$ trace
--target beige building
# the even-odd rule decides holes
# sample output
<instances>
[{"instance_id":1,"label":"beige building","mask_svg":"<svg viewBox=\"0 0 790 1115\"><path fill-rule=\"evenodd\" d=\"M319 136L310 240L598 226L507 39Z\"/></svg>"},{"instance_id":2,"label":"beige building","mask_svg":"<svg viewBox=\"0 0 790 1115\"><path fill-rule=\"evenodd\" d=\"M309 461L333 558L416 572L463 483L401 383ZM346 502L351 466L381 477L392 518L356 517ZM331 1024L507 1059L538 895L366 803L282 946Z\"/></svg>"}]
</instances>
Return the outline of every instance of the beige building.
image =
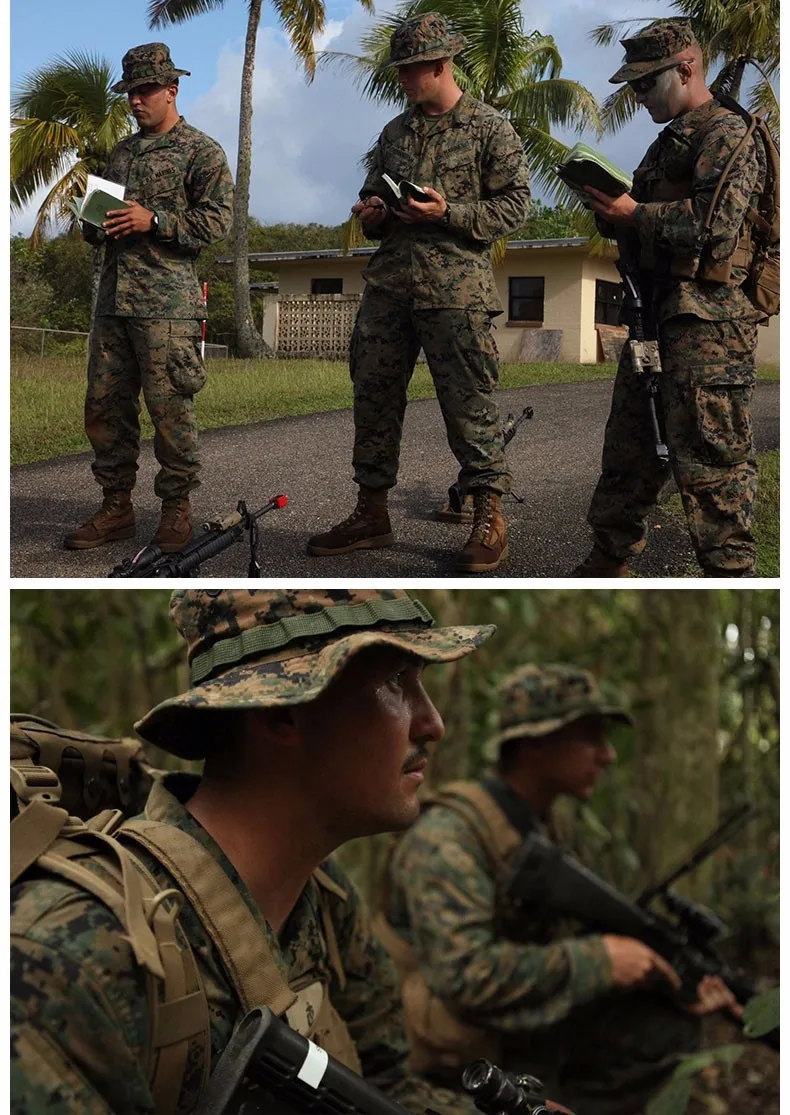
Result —
<instances>
[{"instance_id":1,"label":"beige building","mask_svg":"<svg viewBox=\"0 0 790 1115\"><path fill-rule=\"evenodd\" d=\"M509 241L503 260L495 268L497 285L505 312L494 319L497 343L502 361L552 360L570 363L591 363L612 357L626 331L616 326L621 293L614 248L606 244L603 254L592 254L586 237L547 240ZM324 356L345 360L350 333L364 286L363 269L375 247L363 247L343 255L339 249L249 254L252 278L256 269L277 272L279 291L264 294L263 337L280 356ZM759 329L758 362L779 363L779 318L773 318L768 328Z\"/></svg>"}]
</instances>

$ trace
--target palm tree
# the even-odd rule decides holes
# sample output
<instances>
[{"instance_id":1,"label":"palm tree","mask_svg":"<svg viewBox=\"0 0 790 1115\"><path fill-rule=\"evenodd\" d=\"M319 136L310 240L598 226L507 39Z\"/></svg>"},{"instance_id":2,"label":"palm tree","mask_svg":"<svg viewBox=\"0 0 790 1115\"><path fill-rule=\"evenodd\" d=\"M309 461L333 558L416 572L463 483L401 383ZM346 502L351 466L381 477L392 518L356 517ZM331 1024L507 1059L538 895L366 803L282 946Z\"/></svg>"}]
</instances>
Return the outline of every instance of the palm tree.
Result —
<instances>
[{"instance_id":1,"label":"palm tree","mask_svg":"<svg viewBox=\"0 0 790 1115\"><path fill-rule=\"evenodd\" d=\"M383 18L361 39L362 55L326 51L318 55L319 64L337 64L348 72L364 95L376 101L405 107L406 101L394 69L381 68L388 57L390 36L402 19L436 10L445 16L450 24L465 36L469 44L455 60L455 77L460 88L501 111L509 120L521 138L534 180L559 202L571 209L582 209L575 195L557 178L554 168L568 152L567 146L550 134L552 125L571 127L578 132L590 129L600 135L601 125L597 104L592 94L580 83L560 77L562 60L554 39L537 31L526 32L519 0L406 0L397 10ZM361 242L361 231L348 226L347 243Z\"/></svg>"},{"instance_id":2,"label":"palm tree","mask_svg":"<svg viewBox=\"0 0 790 1115\"><path fill-rule=\"evenodd\" d=\"M11 97L11 139L10 170L12 211L20 211L42 187L50 187L39 209L32 234L33 243L39 243L48 226L67 223L72 230L76 221L68 205L72 196L85 194L88 173L101 174L113 147L133 130L126 97L110 92L114 79L109 63L101 57L72 51L26 76Z\"/></svg>"},{"instance_id":3,"label":"palm tree","mask_svg":"<svg viewBox=\"0 0 790 1115\"><path fill-rule=\"evenodd\" d=\"M690 19L696 35L702 47L707 65L720 67L710 85L713 92L725 92L737 100L747 64L753 66L760 75L750 93L747 106L750 111L763 113L775 140L779 137L779 101L772 84L779 74L780 37L779 32L779 0L751 0L747 3L734 3L730 0L672 0L677 16ZM632 118L637 108L629 87L625 84L605 100L601 114L607 131L616 131ZM617 38L623 38L649 20L630 19L599 26L590 33L597 45L609 45Z\"/></svg>"},{"instance_id":4,"label":"palm tree","mask_svg":"<svg viewBox=\"0 0 790 1115\"><path fill-rule=\"evenodd\" d=\"M234 260L233 281L238 354L247 357L272 356L272 352L256 330L253 319L249 292L248 225L252 145L252 99L256 41L261 15L263 0L249 0L240 99L239 134L233 225L231 239ZM271 0L297 57L303 62L307 79L312 80L315 70L314 35L322 31L325 25L325 0ZM151 0L148 9L149 27L154 28L187 21L194 16L223 7L226 0ZM366 10L373 11L373 0L359 0Z\"/></svg>"}]
</instances>

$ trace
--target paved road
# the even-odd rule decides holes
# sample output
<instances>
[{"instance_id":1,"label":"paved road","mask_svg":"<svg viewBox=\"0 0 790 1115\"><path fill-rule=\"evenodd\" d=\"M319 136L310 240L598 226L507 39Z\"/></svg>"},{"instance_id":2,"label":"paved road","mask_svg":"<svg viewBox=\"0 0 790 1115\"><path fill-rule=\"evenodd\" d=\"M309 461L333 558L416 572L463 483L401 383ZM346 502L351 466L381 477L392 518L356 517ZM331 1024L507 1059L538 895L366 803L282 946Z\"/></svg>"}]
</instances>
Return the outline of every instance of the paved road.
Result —
<instances>
[{"instance_id":1,"label":"paved road","mask_svg":"<svg viewBox=\"0 0 790 1115\"><path fill-rule=\"evenodd\" d=\"M391 515L397 543L390 549L311 559L303 549L308 534L328 527L353 507L355 490L350 479L352 424L350 411L338 411L202 433L203 483L192 502L200 519L231 511L240 497L260 507L270 495L286 491L290 506L263 518L259 554L264 576L300 583L309 578L337 578L345 582L366 578L454 577L453 555L464 544L467 528L435 522L431 514L457 473L435 399L408 404L399 483L391 496ZM598 473L602 436L610 400L611 380L591 383L516 389L499 393L503 412L533 405L536 417L522 427L509 452L515 492L526 502L507 501L511 557L494 578L563 577L587 553L590 541L584 517ZM62 536L94 511L99 493L90 473L90 455L84 454L13 468L11 488L11 572L13 577L104 577L111 567L135 550L129 542L115 543L94 551L68 552L61 547ZM683 525L664 521L653 531L647 551L632 564L640 576L673 576L685 571L694 558ZM135 499L140 546L151 537L157 523L158 503L152 491L156 466L150 442L144 445ZM758 451L779 446L779 383L759 384L754 409ZM204 565L207 577L244 578L248 564L242 544Z\"/></svg>"}]
</instances>

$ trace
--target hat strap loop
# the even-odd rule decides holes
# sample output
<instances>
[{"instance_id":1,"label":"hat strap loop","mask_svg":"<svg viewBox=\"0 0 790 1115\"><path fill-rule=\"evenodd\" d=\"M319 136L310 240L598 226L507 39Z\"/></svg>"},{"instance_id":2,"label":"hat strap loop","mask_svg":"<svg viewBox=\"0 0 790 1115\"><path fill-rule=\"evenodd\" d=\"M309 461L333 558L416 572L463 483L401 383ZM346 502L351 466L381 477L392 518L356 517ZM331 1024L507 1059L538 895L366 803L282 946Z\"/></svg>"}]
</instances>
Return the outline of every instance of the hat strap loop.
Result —
<instances>
[{"instance_id":1,"label":"hat strap loop","mask_svg":"<svg viewBox=\"0 0 790 1115\"><path fill-rule=\"evenodd\" d=\"M300 638L335 634L340 628L371 628L383 623L414 622L429 627L433 624L433 617L419 601L406 597L387 600L375 599L358 603L325 607L315 612L284 617L276 621L242 631L237 635L219 640L203 653L196 656L191 665L191 681L193 685L204 680L220 668L224 669L252 656L272 652Z\"/></svg>"}]
</instances>

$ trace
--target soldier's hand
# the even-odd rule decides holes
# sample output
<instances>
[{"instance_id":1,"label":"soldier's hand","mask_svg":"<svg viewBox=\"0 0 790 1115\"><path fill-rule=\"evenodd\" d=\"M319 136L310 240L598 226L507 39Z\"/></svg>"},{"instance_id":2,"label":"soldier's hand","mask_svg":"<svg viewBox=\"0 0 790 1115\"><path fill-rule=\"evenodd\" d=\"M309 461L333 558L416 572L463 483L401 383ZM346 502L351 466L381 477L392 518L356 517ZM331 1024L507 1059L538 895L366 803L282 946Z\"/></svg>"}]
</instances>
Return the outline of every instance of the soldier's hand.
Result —
<instances>
[{"instance_id":1,"label":"soldier's hand","mask_svg":"<svg viewBox=\"0 0 790 1115\"><path fill-rule=\"evenodd\" d=\"M410 197L404 207L393 210L394 215L405 224L436 222L442 220L447 208L447 202L437 191L430 187L424 186L422 188L432 199L428 202L419 202Z\"/></svg>"},{"instance_id":2,"label":"soldier's hand","mask_svg":"<svg viewBox=\"0 0 790 1115\"><path fill-rule=\"evenodd\" d=\"M623 988L632 988L637 987L656 977L664 978L676 992L681 988L681 979L669 963L651 948L636 939L614 935L604 935L602 939L609 955L612 968L612 975L616 986Z\"/></svg>"},{"instance_id":3,"label":"soldier's hand","mask_svg":"<svg viewBox=\"0 0 790 1115\"><path fill-rule=\"evenodd\" d=\"M589 197L589 206L598 214L611 223L617 225L631 225L635 223L634 212L638 204L630 194L626 193L614 198L590 186L584 186L585 190Z\"/></svg>"},{"instance_id":4,"label":"soldier's hand","mask_svg":"<svg viewBox=\"0 0 790 1115\"><path fill-rule=\"evenodd\" d=\"M351 209L352 214L358 216L364 229L372 229L381 224L388 214L388 207L380 197L373 195L354 204Z\"/></svg>"},{"instance_id":5,"label":"soldier's hand","mask_svg":"<svg viewBox=\"0 0 790 1115\"><path fill-rule=\"evenodd\" d=\"M102 223L102 227L108 236L115 239L135 233L148 233L151 228L151 224L154 214L135 201L124 202L124 208L120 209L107 211L106 215L107 219Z\"/></svg>"},{"instance_id":6,"label":"soldier's hand","mask_svg":"<svg viewBox=\"0 0 790 1115\"><path fill-rule=\"evenodd\" d=\"M730 989L720 977L712 975L704 975L697 986L697 1000L686 1008L690 1013L699 1016L710 1014L725 1009L740 1019L743 1014L743 1009Z\"/></svg>"}]
</instances>

